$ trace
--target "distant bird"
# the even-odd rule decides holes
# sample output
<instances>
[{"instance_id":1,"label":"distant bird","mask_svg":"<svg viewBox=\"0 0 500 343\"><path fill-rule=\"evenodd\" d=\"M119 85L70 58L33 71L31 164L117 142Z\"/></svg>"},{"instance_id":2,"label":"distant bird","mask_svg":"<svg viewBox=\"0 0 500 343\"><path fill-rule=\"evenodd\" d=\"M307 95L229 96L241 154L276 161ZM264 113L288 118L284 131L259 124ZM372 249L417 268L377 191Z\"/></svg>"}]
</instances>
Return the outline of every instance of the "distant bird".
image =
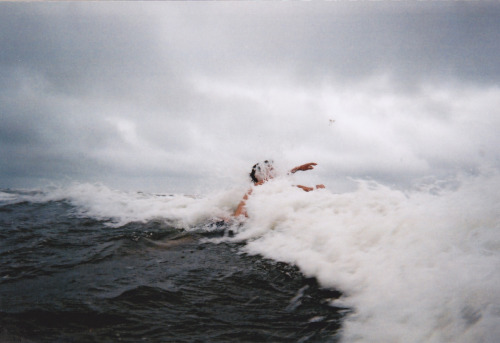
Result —
<instances>
[{"instance_id":1,"label":"distant bird","mask_svg":"<svg viewBox=\"0 0 500 343\"><path fill-rule=\"evenodd\" d=\"M330 126L336 121L334 119L329 119L329 126Z\"/></svg>"}]
</instances>

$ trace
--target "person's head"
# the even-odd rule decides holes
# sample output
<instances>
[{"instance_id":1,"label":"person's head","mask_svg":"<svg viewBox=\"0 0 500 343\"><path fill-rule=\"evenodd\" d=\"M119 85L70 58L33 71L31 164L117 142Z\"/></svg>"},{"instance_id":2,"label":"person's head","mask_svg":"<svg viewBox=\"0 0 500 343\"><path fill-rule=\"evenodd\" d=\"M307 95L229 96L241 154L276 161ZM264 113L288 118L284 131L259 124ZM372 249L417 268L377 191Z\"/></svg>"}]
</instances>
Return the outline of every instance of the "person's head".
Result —
<instances>
[{"instance_id":1,"label":"person's head","mask_svg":"<svg viewBox=\"0 0 500 343\"><path fill-rule=\"evenodd\" d=\"M252 182L257 183L261 181L267 181L268 179L272 179L275 175L275 171L273 165L273 161L271 160L265 160L264 162L260 162L254 165L250 174L250 179L251 177Z\"/></svg>"}]
</instances>

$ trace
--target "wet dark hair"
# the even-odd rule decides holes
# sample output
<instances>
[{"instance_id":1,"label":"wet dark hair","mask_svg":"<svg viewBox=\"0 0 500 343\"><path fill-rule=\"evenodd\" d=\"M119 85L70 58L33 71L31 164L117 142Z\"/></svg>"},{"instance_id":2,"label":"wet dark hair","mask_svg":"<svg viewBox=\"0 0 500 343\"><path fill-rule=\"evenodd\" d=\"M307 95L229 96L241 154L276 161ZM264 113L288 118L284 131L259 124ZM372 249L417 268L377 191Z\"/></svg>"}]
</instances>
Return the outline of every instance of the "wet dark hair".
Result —
<instances>
[{"instance_id":1,"label":"wet dark hair","mask_svg":"<svg viewBox=\"0 0 500 343\"><path fill-rule=\"evenodd\" d=\"M256 163L252 168L252 170L250 174L249 174L252 181L252 182L257 183L258 181L259 180L255 177L256 171L261 171L260 163ZM271 160L265 160L264 163L267 164L273 164L273 161Z\"/></svg>"},{"instance_id":2,"label":"wet dark hair","mask_svg":"<svg viewBox=\"0 0 500 343\"><path fill-rule=\"evenodd\" d=\"M252 170L250 174L249 174L252 181L252 182L257 183L258 181L256 177L255 176L256 170L258 167L260 171L260 166L258 166L258 163L256 164L252 167Z\"/></svg>"}]
</instances>

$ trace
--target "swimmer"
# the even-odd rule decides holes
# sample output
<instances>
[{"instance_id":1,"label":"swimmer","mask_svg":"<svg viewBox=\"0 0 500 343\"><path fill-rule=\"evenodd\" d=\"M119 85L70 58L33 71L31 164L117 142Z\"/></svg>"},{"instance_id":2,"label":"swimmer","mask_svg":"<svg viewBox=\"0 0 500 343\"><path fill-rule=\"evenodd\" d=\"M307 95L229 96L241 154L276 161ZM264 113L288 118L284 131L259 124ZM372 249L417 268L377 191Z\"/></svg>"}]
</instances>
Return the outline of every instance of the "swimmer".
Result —
<instances>
[{"instance_id":1,"label":"swimmer","mask_svg":"<svg viewBox=\"0 0 500 343\"><path fill-rule=\"evenodd\" d=\"M276 175L272 160L265 160L264 162L258 163L253 166L250 174L249 174L254 186L258 186L274 178ZM253 189L250 189L244 196L233 215L235 217L242 215L248 217L245 206L246 202L251 194ZM318 163L307 163L296 167L290 170L288 174L292 174L298 171L303 171L312 170ZM307 192L315 190L315 188L301 185L297 185L295 186ZM322 184L320 184L315 186L317 190L318 189L322 189L326 187Z\"/></svg>"}]
</instances>

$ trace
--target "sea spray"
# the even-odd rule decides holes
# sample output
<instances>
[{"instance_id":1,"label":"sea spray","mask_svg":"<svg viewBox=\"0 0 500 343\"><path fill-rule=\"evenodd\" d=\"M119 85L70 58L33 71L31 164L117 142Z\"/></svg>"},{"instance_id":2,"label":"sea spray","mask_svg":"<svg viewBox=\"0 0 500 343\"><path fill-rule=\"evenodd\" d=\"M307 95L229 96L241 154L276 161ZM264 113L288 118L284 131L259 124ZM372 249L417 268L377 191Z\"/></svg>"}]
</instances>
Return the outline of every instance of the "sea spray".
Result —
<instances>
[{"instance_id":1,"label":"sea spray","mask_svg":"<svg viewBox=\"0 0 500 343\"><path fill-rule=\"evenodd\" d=\"M484 176L463 176L451 183L453 187L434 186L403 192L373 182L359 181L359 187L355 192L336 194L326 190L305 193L281 180L256 188L248 202L249 219L237 237L247 242L246 252L297 265L305 275L315 277L323 286L341 290L345 296L334 304L352 308L353 312L344 323L343 336L344 342L494 342L500 335L500 225L499 196L500 177L495 173Z\"/></svg>"},{"instance_id":2,"label":"sea spray","mask_svg":"<svg viewBox=\"0 0 500 343\"><path fill-rule=\"evenodd\" d=\"M119 227L132 222L146 222L152 220L165 221L177 228L186 230L213 219L229 218L245 188L237 188L227 191L214 193L206 196L202 196L179 194L154 194L135 191L121 191L112 189L103 184L75 183L68 186L54 187L38 192L34 195L24 196L20 200L43 202L50 201L66 201L75 207L75 215L107 221L107 225L114 227Z\"/></svg>"}]
</instances>

